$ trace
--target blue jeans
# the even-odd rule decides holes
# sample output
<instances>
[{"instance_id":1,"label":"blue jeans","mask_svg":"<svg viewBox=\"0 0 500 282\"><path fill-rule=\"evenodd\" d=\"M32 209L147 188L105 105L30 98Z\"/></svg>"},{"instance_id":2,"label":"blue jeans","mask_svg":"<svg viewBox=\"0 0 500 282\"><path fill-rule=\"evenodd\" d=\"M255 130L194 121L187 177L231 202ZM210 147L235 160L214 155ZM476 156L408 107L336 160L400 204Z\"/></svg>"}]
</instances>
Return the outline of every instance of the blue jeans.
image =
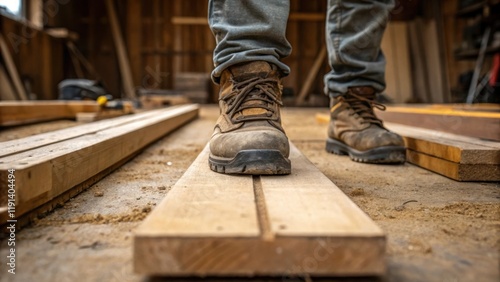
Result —
<instances>
[{"instance_id":1,"label":"blue jeans","mask_svg":"<svg viewBox=\"0 0 500 282\"><path fill-rule=\"evenodd\" d=\"M373 86L379 93L385 89L385 59L380 48L382 38L390 12L394 6L394 0L371 1L367 0L328 0L328 5L326 25L326 41L328 49L328 58L331 71L324 76L325 88L325 93L333 97L346 93L349 87L362 86ZM212 73L212 77L215 82L219 81L222 71L232 65L252 61L265 61L277 65L285 77L290 71L289 67L282 63L281 59L289 55L292 49L285 36L286 26L290 8L289 0L209 0L209 24L217 43L213 57L215 69Z\"/></svg>"}]
</instances>

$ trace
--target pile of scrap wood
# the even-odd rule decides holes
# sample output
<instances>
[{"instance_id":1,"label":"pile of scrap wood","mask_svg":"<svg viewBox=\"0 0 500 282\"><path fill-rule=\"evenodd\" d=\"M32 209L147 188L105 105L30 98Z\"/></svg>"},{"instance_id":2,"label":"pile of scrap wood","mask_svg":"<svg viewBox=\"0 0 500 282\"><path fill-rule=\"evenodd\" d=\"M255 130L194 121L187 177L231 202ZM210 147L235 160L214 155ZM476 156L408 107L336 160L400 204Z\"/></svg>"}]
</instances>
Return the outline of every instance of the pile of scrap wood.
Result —
<instances>
[{"instance_id":1,"label":"pile of scrap wood","mask_svg":"<svg viewBox=\"0 0 500 282\"><path fill-rule=\"evenodd\" d=\"M40 213L50 210L59 203L68 199L90 186L130 159L146 146L198 116L199 107L194 104L146 112L85 124L69 128L0 143L0 175L1 179L8 179L9 172L14 171L16 192L15 203L15 218L29 219ZM8 195L8 182L3 180L0 184L0 221L5 222L9 218Z\"/></svg>"}]
</instances>

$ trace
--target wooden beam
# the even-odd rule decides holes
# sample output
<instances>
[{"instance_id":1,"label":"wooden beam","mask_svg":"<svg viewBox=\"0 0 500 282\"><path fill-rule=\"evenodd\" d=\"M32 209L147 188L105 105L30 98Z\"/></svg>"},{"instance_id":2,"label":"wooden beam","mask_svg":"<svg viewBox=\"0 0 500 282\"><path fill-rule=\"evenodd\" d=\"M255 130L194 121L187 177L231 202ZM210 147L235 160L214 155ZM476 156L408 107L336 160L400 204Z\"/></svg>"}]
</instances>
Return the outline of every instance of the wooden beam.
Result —
<instances>
[{"instance_id":1,"label":"wooden beam","mask_svg":"<svg viewBox=\"0 0 500 282\"><path fill-rule=\"evenodd\" d=\"M385 125L389 130L399 134L404 138L407 149L407 161L411 163L434 172L459 181L500 181L500 143L492 141L485 140L443 132L386 122ZM326 124L329 122L330 118L329 114L317 114L316 119L319 123Z\"/></svg>"},{"instance_id":2,"label":"wooden beam","mask_svg":"<svg viewBox=\"0 0 500 282\"><path fill-rule=\"evenodd\" d=\"M27 94L25 89L23 85L18 71L6 42L2 34L0 32L0 49L2 57L6 67L7 72L11 80L16 91L18 97L22 100L28 100Z\"/></svg>"},{"instance_id":3,"label":"wooden beam","mask_svg":"<svg viewBox=\"0 0 500 282\"><path fill-rule=\"evenodd\" d=\"M387 122L391 122L425 128L451 133L479 138L489 139L496 141L500 141L500 113L481 111L474 111L458 110L451 108L436 108L425 106L393 106L387 107L387 111L376 111L377 116Z\"/></svg>"},{"instance_id":4,"label":"wooden beam","mask_svg":"<svg viewBox=\"0 0 500 282\"><path fill-rule=\"evenodd\" d=\"M43 21L44 13L44 7L43 0L30 0L28 3L28 18L31 23L39 29L43 29L44 27Z\"/></svg>"},{"instance_id":5,"label":"wooden beam","mask_svg":"<svg viewBox=\"0 0 500 282\"><path fill-rule=\"evenodd\" d=\"M207 160L209 153L208 145L167 195L137 230L134 239L134 267L136 272L149 275L188 276L200 276L215 275L219 276L236 275L240 276L267 275L286 277L300 275L340 275L344 276L363 275L382 275L385 270L385 238L383 232L342 192L292 145L290 158L293 165L291 175L262 177L256 176L234 176L214 173L208 167Z\"/></svg>"},{"instance_id":6,"label":"wooden beam","mask_svg":"<svg viewBox=\"0 0 500 282\"><path fill-rule=\"evenodd\" d=\"M133 82L130 64L120 27L116 13L114 4L114 0L106 0L106 5L108 14L109 22L115 46L121 77L123 90L125 95L125 98L130 99L136 99L134 83Z\"/></svg>"},{"instance_id":7,"label":"wooden beam","mask_svg":"<svg viewBox=\"0 0 500 282\"><path fill-rule=\"evenodd\" d=\"M454 162L464 164L500 164L500 143L469 137L432 130L390 123L384 123L388 129L397 133L404 137L407 148L417 152Z\"/></svg>"},{"instance_id":8,"label":"wooden beam","mask_svg":"<svg viewBox=\"0 0 500 282\"><path fill-rule=\"evenodd\" d=\"M415 164L421 167L458 181L500 181L500 164L464 164L453 162L443 159L421 153L411 150L407 150L407 158L408 162Z\"/></svg>"},{"instance_id":9,"label":"wooden beam","mask_svg":"<svg viewBox=\"0 0 500 282\"><path fill-rule=\"evenodd\" d=\"M296 105L300 106L301 105L302 105L305 99L309 93L312 86L317 77L319 72L322 65L325 60L327 53L326 46L323 46L317 56L311 69L308 73L307 77L304 83L296 100Z\"/></svg>"},{"instance_id":10,"label":"wooden beam","mask_svg":"<svg viewBox=\"0 0 500 282\"><path fill-rule=\"evenodd\" d=\"M15 89L11 83L11 82L3 65L0 65L0 100L4 101L9 100L18 100Z\"/></svg>"},{"instance_id":11,"label":"wooden beam","mask_svg":"<svg viewBox=\"0 0 500 282\"><path fill-rule=\"evenodd\" d=\"M15 169L16 185L16 217L21 216L61 195L74 188L77 189L83 183L88 186L106 175L100 174L104 171L109 172L109 168L137 153L146 146L196 117L198 113L198 106L190 105L160 111L153 115L146 113L137 115L143 117L140 119L131 115L131 122L107 128L94 134L88 134L19 153L0 158L0 177L6 177L9 169ZM7 182L0 183L0 207L7 207ZM5 222L9 213L5 212L0 214L0 221ZM73 130L79 130L75 126Z\"/></svg>"},{"instance_id":12,"label":"wooden beam","mask_svg":"<svg viewBox=\"0 0 500 282\"><path fill-rule=\"evenodd\" d=\"M50 101L21 101L17 102L9 101L0 102L0 126L5 126L18 125L58 119L72 119L76 118L77 113L94 112L105 111L96 101L68 101L52 100ZM132 103L127 101L123 102L125 108L130 110L132 107Z\"/></svg>"},{"instance_id":13,"label":"wooden beam","mask_svg":"<svg viewBox=\"0 0 500 282\"><path fill-rule=\"evenodd\" d=\"M98 121L91 124L84 124L73 127L52 131L31 136L19 139L1 142L2 149L0 152L0 158L37 148L71 139L84 135L95 134L100 131L125 124L159 114L161 110L154 110L135 115L119 117L107 120ZM172 107L169 109L173 109L176 107Z\"/></svg>"}]
</instances>

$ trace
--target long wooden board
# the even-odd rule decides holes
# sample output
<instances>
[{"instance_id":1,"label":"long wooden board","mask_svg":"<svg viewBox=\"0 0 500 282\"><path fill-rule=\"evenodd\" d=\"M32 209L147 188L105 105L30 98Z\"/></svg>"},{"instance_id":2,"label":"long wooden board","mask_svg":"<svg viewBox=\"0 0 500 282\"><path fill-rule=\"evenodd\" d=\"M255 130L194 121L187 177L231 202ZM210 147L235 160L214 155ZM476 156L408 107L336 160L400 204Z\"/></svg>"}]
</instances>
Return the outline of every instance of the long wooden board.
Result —
<instances>
[{"instance_id":1,"label":"long wooden board","mask_svg":"<svg viewBox=\"0 0 500 282\"><path fill-rule=\"evenodd\" d=\"M458 181L500 181L499 171L500 161L500 142L491 141L433 130L385 122L385 125L388 129L401 135L405 140L405 144L407 148L407 161L414 164ZM316 120L321 123L328 123L330 118L328 114L316 114Z\"/></svg>"},{"instance_id":2,"label":"long wooden board","mask_svg":"<svg viewBox=\"0 0 500 282\"><path fill-rule=\"evenodd\" d=\"M287 176L233 176L214 173L208 167L208 145L163 200L136 231L134 238L134 267L136 272L149 275L188 276L227 276L278 275L284 278L293 275L343 276L380 275L385 272L385 237L381 229L325 176L292 145L291 150L292 174Z\"/></svg>"},{"instance_id":3,"label":"long wooden board","mask_svg":"<svg viewBox=\"0 0 500 282\"><path fill-rule=\"evenodd\" d=\"M131 116L124 116L111 119L94 122L90 124L84 124L73 127L48 132L9 141L0 142L1 149L0 153L0 158L10 155L52 144L84 135L95 133L102 130L118 126L135 121L147 118L147 117L159 114L163 110L153 110ZM168 109L173 111L177 107L173 107Z\"/></svg>"},{"instance_id":4,"label":"long wooden board","mask_svg":"<svg viewBox=\"0 0 500 282\"><path fill-rule=\"evenodd\" d=\"M397 133L403 136L408 149L453 162L464 164L500 164L500 142L491 141L448 133L432 130L390 123L384 123L388 129Z\"/></svg>"},{"instance_id":5,"label":"long wooden board","mask_svg":"<svg viewBox=\"0 0 500 282\"><path fill-rule=\"evenodd\" d=\"M104 176L100 173L138 152L147 145L191 120L198 115L198 105L188 105L171 110L167 109L160 111L154 115L144 114L142 119L133 118L130 122L55 143L0 158L0 177L7 179L8 169L15 169L16 187L16 216L20 216L50 201L56 197L83 183L89 184L89 179L94 183ZM7 203L7 181L0 182L0 207L5 207ZM0 220L4 222L7 217L7 213L3 211L0 215Z\"/></svg>"},{"instance_id":6,"label":"long wooden board","mask_svg":"<svg viewBox=\"0 0 500 282\"><path fill-rule=\"evenodd\" d=\"M0 126L4 126L19 125L37 122L68 118L75 119L78 113L94 113L102 111L102 107L95 101L65 101L53 100L51 101L6 101L0 102ZM131 102L123 102L124 104L125 113L129 113L133 109Z\"/></svg>"},{"instance_id":7,"label":"long wooden board","mask_svg":"<svg viewBox=\"0 0 500 282\"><path fill-rule=\"evenodd\" d=\"M428 155L411 150L407 150L407 158L408 162L412 163L424 168L440 174L458 181L500 181L500 164L464 164L452 162L447 160Z\"/></svg>"},{"instance_id":8,"label":"long wooden board","mask_svg":"<svg viewBox=\"0 0 500 282\"><path fill-rule=\"evenodd\" d=\"M391 122L425 128L451 133L492 140L496 141L500 141L500 113L479 111L469 111L453 109L437 108L425 107L387 107L387 111L377 111L376 115L386 122Z\"/></svg>"}]
</instances>

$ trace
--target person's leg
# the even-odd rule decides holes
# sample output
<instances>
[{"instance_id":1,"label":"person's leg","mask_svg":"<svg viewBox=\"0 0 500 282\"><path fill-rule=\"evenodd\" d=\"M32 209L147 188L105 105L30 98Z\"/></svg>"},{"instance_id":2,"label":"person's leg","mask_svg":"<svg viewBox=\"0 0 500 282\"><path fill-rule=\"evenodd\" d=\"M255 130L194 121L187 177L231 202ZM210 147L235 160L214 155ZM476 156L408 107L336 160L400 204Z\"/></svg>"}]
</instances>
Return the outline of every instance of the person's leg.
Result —
<instances>
[{"instance_id":1,"label":"person's leg","mask_svg":"<svg viewBox=\"0 0 500 282\"><path fill-rule=\"evenodd\" d=\"M216 47L214 51L213 59L215 68L211 75L214 81L218 82L223 71L233 65L249 62L258 61L265 61L277 66L284 76L291 70L279 60L289 55L291 51L291 47L285 36L286 30L286 26L290 8L289 0L256 0L246 1L224 0L210 0L208 16L209 20L209 25L216 39Z\"/></svg>"},{"instance_id":2,"label":"person's leg","mask_svg":"<svg viewBox=\"0 0 500 282\"><path fill-rule=\"evenodd\" d=\"M210 141L209 166L214 171L224 173L247 174L289 174L291 170L289 155L289 143L281 124L280 112L281 102L281 77L289 72L289 68L279 60L290 54L291 48L285 37L286 26L289 10L288 0L253 0L249 1L223 0L210 0L209 5L209 24L216 38L217 45L214 52L214 62L215 68L212 74L213 82L220 83L219 104L221 112Z\"/></svg>"},{"instance_id":3,"label":"person's leg","mask_svg":"<svg viewBox=\"0 0 500 282\"><path fill-rule=\"evenodd\" d=\"M375 102L376 95L385 89L385 60L380 48L382 38L391 10L394 6L394 0L369 1L365 0L329 0L328 5L326 35L331 71L325 77L325 93L331 97L331 120L328 130L327 151L338 154L348 154L354 161L373 163L401 163L405 161L405 151L403 139L398 135L389 131L383 127L383 123L374 114L373 107L384 108L383 106Z\"/></svg>"}]
</instances>

